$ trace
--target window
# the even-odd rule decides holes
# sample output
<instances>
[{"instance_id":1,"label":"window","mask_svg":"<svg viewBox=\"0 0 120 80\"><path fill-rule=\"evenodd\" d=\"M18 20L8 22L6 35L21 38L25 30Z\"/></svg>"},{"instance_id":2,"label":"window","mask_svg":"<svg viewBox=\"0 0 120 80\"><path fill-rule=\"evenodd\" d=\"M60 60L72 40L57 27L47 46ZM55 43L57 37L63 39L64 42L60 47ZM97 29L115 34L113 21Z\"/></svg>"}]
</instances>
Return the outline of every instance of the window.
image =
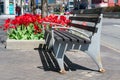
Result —
<instances>
[{"instance_id":1,"label":"window","mask_svg":"<svg viewBox=\"0 0 120 80\"><path fill-rule=\"evenodd\" d=\"M70 5L73 5L73 2L70 2Z\"/></svg>"},{"instance_id":2,"label":"window","mask_svg":"<svg viewBox=\"0 0 120 80\"><path fill-rule=\"evenodd\" d=\"M119 0L114 0L115 3L119 2L117 1Z\"/></svg>"}]
</instances>

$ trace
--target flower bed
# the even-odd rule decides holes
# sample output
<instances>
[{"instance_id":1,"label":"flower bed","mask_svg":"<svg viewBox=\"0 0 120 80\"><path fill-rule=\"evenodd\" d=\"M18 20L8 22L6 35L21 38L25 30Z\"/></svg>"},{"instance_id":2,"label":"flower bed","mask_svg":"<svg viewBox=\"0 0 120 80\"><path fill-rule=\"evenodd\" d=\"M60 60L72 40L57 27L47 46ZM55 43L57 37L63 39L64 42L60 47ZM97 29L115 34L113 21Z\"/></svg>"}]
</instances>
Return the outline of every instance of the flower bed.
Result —
<instances>
[{"instance_id":1,"label":"flower bed","mask_svg":"<svg viewBox=\"0 0 120 80\"><path fill-rule=\"evenodd\" d=\"M50 28L54 25L60 24L64 26L68 26L66 25L71 21L69 20L64 16L59 16L52 14L48 16L44 17L46 18L41 18L41 16L40 15L24 14L24 15L16 17L14 18L16 19L10 19L8 18L5 22L4 26L4 30L7 31L8 37L9 39L22 40L39 40L44 38L44 29L49 28ZM43 24L43 22L49 22L49 24ZM53 23L55 24L52 24Z\"/></svg>"},{"instance_id":2,"label":"flower bed","mask_svg":"<svg viewBox=\"0 0 120 80\"><path fill-rule=\"evenodd\" d=\"M8 32L7 33L8 40L7 41L6 40L7 44L6 48L9 49L31 49L38 48L39 46L39 44L43 44L45 43L44 40L44 29L50 29L51 27L60 24L58 25L66 26L67 28L67 24L71 21L69 20L64 16L63 15L59 16L52 14L48 16L44 17L46 18L41 18L41 15L40 15L24 14L24 15L16 17L14 18L16 19L12 19L8 18L6 21L5 19L4 28L3 27L4 31Z\"/></svg>"}]
</instances>

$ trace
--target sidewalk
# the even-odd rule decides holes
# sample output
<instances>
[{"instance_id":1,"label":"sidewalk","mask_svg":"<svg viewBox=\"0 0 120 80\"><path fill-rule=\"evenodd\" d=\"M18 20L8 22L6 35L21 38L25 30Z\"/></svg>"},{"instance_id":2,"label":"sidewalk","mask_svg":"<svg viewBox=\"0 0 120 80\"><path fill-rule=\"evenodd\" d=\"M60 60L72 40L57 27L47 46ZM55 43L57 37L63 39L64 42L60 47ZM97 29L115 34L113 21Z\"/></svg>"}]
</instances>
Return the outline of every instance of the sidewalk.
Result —
<instances>
[{"instance_id":1,"label":"sidewalk","mask_svg":"<svg viewBox=\"0 0 120 80\"><path fill-rule=\"evenodd\" d=\"M57 66L53 57L54 56L50 54L42 49L34 50L9 50L4 48L5 35L0 29L0 37L1 35L0 42L0 79L3 80L119 80L120 78L119 73L120 75L120 53L118 53L104 46L101 46L101 53L102 57L103 65L106 70L106 72L104 73L100 73L96 71L98 69L96 65L94 63L89 56L81 52L68 52L66 53L65 62L68 66L66 66L67 73L65 74L61 74L57 72L58 66Z\"/></svg>"},{"instance_id":2,"label":"sidewalk","mask_svg":"<svg viewBox=\"0 0 120 80\"><path fill-rule=\"evenodd\" d=\"M14 15L8 15L2 14L1 16L0 14L0 19L2 19L13 18L16 16Z\"/></svg>"},{"instance_id":3,"label":"sidewalk","mask_svg":"<svg viewBox=\"0 0 120 80\"><path fill-rule=\"evenodd\" d=\"M117 53L110 50L105 47L102 46L102 52L101 50L103 62L104 67L106 70L106 72L104 73L100 73L96 71L97 69L96 65L93 62L87 55L79 52L70 52L66 54L69 59L65 58L65 62L69 63L69 68L66 69L72 69L67 72L67 73L63 75L58 73L54 68L53 65L49 65L51 64L51 61L46 61L50 63L46 64L46 62L45 58L51 55L48 54L50 53L43 53L43 51L41 50L37 51L39 50L33 51L34 50L29 51L21 50L12 50L0 49L0 76L1 80L119 80L120 78L119 73L120 75L120 67L119 69L120 63L119 64L120 58L120 54ZM68 60L70 59L71 61ZM112 57L113 56L115 57Z\"/></svg>"},{"instance_id":4,"label":"sidewalk","mask_svg":"<svg viewBox=\"0 0 120 80\"><path fill-rule=\"evenodd\" d=\"M102 58L103 66L106 70L106 72L104 73L100 73L96 71L98 69L96 65L91 59L89 56L81 52L68 52L66 53L65 62L68 66L66 66L67 73L65 74L60 74L57 72L58 68L52 54L50 54L42 49L34 50L12 50L6 49L4 44L6 39L5 33L0 29L0 80L119 80L120 78L119 73L120 75L120 53L112 50L112 49L109 48L101 45L101 54ZM4 18L7 18L9 15L5 15ZM3 18L1 15L0 14L0 18ZM9 16L13 17L15 16L11 16L11 15Z\"/></svg>"}]
</instances>

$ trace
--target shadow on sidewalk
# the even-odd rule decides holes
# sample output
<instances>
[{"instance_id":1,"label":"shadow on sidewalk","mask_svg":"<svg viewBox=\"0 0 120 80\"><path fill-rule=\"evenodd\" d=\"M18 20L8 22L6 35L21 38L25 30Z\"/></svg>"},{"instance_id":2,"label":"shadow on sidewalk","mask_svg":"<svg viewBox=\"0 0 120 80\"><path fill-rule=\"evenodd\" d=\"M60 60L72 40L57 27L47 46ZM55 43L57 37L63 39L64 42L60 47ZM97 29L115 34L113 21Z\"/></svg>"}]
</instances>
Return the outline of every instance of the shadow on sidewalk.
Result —
<instances>
[{"instance_id":1,"label":"shadow on sidewalk","mask_svg":"<svg viewBox=\"0 0 120 80\"><path fill-rule=\"evenodd\" d=\"M57 62L55 58L53 53L49 51L46 51L44 47L46 46L44 45L40 45L38 49L34 49L37 50L38 50L41 61L43 66L38 66L38 68L43 69L46 71L52 71L59 72L59 70L60 70ZM65 70L67 71L71 70L72 71L76 71L77 69L81 70L85 70L96 71L91 69L90 69L86 67L76 64L70 61L70 60L65 54L64 58L64 62Z\"/></svg>"}]
</instances>

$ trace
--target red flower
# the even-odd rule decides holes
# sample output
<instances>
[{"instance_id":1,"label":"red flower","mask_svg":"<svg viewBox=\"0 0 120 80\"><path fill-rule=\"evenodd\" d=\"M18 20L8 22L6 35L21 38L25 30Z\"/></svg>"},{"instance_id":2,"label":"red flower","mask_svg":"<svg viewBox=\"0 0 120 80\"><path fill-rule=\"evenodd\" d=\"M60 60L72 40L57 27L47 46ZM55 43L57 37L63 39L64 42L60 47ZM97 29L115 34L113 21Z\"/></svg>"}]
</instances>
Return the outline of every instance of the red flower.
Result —
<instances>
[{"instance_id":1,"label":"red flower","mask_svg":"<svg viewBox=\"0 0 120 80\"><path fill-rule=\"evenodd\" d=\"M5 20L4 27L5 32L8 28L9 29L10 24L11 20L8 18L9 19Z\"/></svg>"},{"instance_id":2,"label":"red flower","mask_svg":"<svg viewBox=\"0 0 120 80\"><path fill-rule=\"evenodd\" d=\"M53 14L50 15L45 17L46 18L41 18L41 15L35 15L29 14L25 14L20 16L14 17L16 18L12 20L8 18L5 22L4 26L4 30L6 30L10 28L15 28L22 25L26 27L27 26L28 28L31 23L35 26L33 26L35 31L39 32L43 31L39 28L39 26L37 25L42 24L44 27L45 30L47 24L48 24L48 22L50 27L55 26L62 25L68 27L68 25L71 21L64 16L62 15L60 16ZM46 25L45 23L43 24L43 22L47 22L47 23Z\"/></svg>"},{"instance_id":3,"label":"red flower","mask_svg":"<svg viewBox=\"0 0 120 80\"><path fill-rule=\"evenodd\" d=\"M34 24L34 29L35 31L39 30L39 27L38 26Z\"/></svg>"},{"instance_id":4,"label":"red flower","mask_svg":"<svg viewBox=\"0 0 120 80\"><path fill-rule=\"evenodd\" d=\"M9 27L15 29L16 29L16 26L12 25L14 26Z\"/></svg>"},{"instance_id":5,"label":"red flower","mask_svg":"<svg viewBox=\"0 0 120 80\"><path fill-rule=\"evenodd\" d=\"M5 23L10 23L11 19L9 17L6 21L5 19Z\"/></svg>"}]
</instances>

